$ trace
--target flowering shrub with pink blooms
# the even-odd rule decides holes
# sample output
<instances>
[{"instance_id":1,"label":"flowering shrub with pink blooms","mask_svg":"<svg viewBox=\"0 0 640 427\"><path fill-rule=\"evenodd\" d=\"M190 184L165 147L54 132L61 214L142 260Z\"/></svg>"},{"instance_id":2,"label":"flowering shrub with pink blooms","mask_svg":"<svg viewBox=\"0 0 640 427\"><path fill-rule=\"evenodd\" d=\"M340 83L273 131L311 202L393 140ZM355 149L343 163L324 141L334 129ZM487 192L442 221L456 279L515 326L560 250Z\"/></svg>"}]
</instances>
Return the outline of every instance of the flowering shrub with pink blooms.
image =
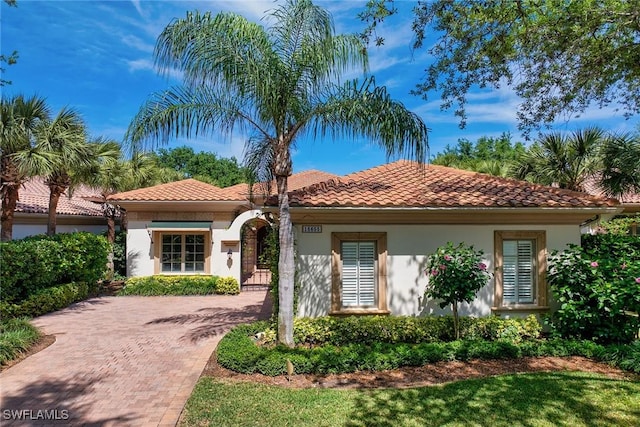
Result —
<instances>
[{"instance_id":1,"label":"flowering shrub with pink blooms","mask_svg":"<svg viewBox=\"0 0 640 427\"><path fill-rule=\"evenodd\" d=\"M440 308L451 305L453 310L456 337L459 338L458 304L462 302L472 302L481 288L486 285L490 277L487 266L483 261L483 252L461 243L455 246L450 242L439 248L432 254L427 257L427 268L425 272L430 278L424 295L428 298L442 300Z\"/></svg>"},{"instance_id":2,"label":"flowering shrub with pink blooms","mask_svg":"<svg viewBox=\"0 0 640 427\"><path fill-rule=\"evenodd\" d=\"M623 343L632 341L637 335L640 329L640 243L640 237L615 235L605 235L583 236L583 247L572 245L565 251L552 253L548 261L547 278L554 297L559 306L550 320L553 331L566 338L575 338L590 339L603 343Z\"/></svg>"}]
</instances>

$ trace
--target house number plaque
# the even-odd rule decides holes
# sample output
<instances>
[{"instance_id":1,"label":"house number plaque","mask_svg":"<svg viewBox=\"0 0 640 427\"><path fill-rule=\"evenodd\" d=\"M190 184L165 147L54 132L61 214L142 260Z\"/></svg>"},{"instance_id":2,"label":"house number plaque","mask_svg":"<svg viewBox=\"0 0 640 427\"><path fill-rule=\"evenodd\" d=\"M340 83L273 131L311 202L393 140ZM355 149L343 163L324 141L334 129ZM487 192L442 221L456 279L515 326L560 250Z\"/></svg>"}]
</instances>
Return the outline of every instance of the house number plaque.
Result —
<instances>
[{"instance_id":1,"label":"house number plaque","mask_svg":"<svg viewBox=\"0 0 640 427\"><path fill-rule=\"evenodd\" d=\"M320 225L303 225L302 228L302 232L305 233L322 233L322 226Z\"/></svg>"}]
</instances>

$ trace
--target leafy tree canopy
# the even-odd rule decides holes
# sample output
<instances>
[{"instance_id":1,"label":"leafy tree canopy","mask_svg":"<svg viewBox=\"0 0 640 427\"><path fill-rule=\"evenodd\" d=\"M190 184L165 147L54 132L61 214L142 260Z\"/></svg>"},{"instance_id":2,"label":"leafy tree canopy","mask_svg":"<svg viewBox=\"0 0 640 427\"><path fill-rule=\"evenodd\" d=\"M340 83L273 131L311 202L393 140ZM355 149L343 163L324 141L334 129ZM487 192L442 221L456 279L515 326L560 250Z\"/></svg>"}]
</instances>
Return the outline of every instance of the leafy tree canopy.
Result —
<instances>
[{"instance_id":1,"label":"leafy tree canopy","mask_svg":"<svg viewBox=\"0 0 640 427\"><path fill-rule=\"evenodd\" d=\"M498 137L488 137L484 136L480 138L474 143L466 139L459 139L457 145L453 147L447 145L442 153L436 154L431 163L438 165L447 166L475 171L500 176L507 176L509 171L509 166L520 156L526 151L524 144L520 142L512 143L510 133L506 132Z\"/></svg>"},{"instance_id":2,"label":"leafy tree canopy","mask_svg":"<svg viewBox=\"0 0 640 427\"><path fill-rule=\"evenodd\" d=\"M640 0L593 0L585 1L547 0L495 0L482 2L475 0L436 0L417 2L412 26L415 34L414 49L427 44L434 60L427 68L424 80L418 83L414 93L425 98L434 90L441 92L443 110L454 107L462 128L466 123L465 103L471 86L496 88L504 84L510 85L523 100L518 112L520 129L527 132L560 119L578 115L593 103L601 107L610 105L622 109L627 117L640 112L640 13ZM364 34L366 38L380 21L395 12L393 0L372 0L360 17L370 25ZM435 43L428 37L436 36Z\"/></svg>"},{"instance_id":3,"label":"leafy tree canopy","mask_svg":"<svg viewBox=\"0 0 640 427\"><path fill-rule=\"evenodd\" d=\"M169 168L181 173L185 177L193 178L213 184L221 187L225 187L245 182L245 171L239 164L235 157L227 158L219 157L214 153L202 151L196 154L191 147L185 146L169 149L160 148L155 155L159 166Z\"/></svg>"}]
</instances>

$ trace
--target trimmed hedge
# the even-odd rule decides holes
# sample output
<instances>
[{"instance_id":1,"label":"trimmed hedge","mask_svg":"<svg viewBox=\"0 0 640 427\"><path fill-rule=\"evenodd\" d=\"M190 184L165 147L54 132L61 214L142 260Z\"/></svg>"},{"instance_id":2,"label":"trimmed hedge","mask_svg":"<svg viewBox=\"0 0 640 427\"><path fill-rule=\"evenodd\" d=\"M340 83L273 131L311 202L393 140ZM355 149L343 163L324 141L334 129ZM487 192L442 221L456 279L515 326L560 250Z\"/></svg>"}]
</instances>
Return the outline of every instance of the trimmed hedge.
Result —
<instances>
[{"instance_id":1,"label":"trimmed hedge","mask_svg":"<svg viewBox=\"0 0 640 427\"><path fill-rule=\"evenodd\" d=\"M221 294L234 295L240 293L240 288L237 280L231 277L225 278L221 278L217 276L193 275L175 275L170 276L160 275L153 276L133 277L126 280L125 285L118 295L159 296L171 295L175 296L186 295L204 295Z\"/></svg>"},{"instance_id":2,"label":"trimmed hedge","mask_svg":"<svg viewBox=\"0 0 640 427\"><path fill-rule=\"evenodd\" d=\"M85 232L65 234L58 234L54 236L46 236L42 235L29 237L24 239L0 243L0 251L2 259L2 269L0 269L0 280L2 284L0 299L4 302L17 304L40 290L66 283L78 282L95 283L103 277L106 270L108 250L108 242L104 237Z\"/></svg>"},{"instance_id":3,"label":"trimmed hedge","mask_svg":"<svg viewBox=\"0 0 640 427\"><path fill-rule=\"evenodd\" d=\"M77 282L38 290L19 303L11 303L4 301L0 301L0 317L4 318L21 317L35 317L64 308L75 302L81 301L97 293L98 286L95 282L90 286L84 282Z\"/></svg>"},{"instance_id":4,"label":"trimmed hedge","mask_svg":"<svg viewBox=\"0 0 640 427\"><path fill-rule=\"evenodd\" d=\"M358 316L338 317L327 316L315 318L298 318L294 320L294 342L303 345L316 345L329 344L339 346L354 343L364 344L387 343L414 343L454 341L455 335L452 316L433 316L419 317L397 316ZM535 316L531 315L525 319L506 319L494 316L479 318L464 317L460 319L461 339L473 339L492 340L505 339L517 342L540 337L542 327ZM275 332L268 331L269 334L275 336Z\"/></svg>"},{"instance_id":5,"label":"trimmed hedge","mask_svg":"<svg viewBox=\"0 0 640 427\"><path fill-rule=\"evenodd\" d=\"M514 342L505 340L487 341L475 339L446 342L430 342L417 344L399 343L351 344L340 346L327 344L313 348L298 347L293 349L281 346L270 348L257 345L252 337L265 329L266 322L258 322L253 324L238 326L222 338L217 349L217 358L221 366L242 373L259 373L270 376L285 374L287 359L292 363L296 374L314 373L319 374L342 373L361 371L377 371L398 368L404 366L420 366L441 361L480 359L507 359L528 356L566 356L577 355L600 360L633 372L640 373L640 343L623 346L603 346L590 341L576 341L556 339L550 340L537 339L519 342Z\"/></svg>"}]
</instances>

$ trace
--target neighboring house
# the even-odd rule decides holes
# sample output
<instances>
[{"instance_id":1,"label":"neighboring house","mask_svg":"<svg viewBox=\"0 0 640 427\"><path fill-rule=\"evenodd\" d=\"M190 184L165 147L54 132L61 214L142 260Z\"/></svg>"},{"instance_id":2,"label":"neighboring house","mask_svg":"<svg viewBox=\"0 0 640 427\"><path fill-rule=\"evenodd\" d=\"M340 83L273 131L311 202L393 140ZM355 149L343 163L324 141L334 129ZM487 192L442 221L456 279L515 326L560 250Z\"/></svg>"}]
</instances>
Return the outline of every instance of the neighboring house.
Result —
<instances>
[{"instance_id":1,"label":"neighboring house","mask_svg":"<svg viewBox=\"0 0 640 427\"><path fill-rule=\"evenodd\" d=\"M227 188L222 188L193 179L189 179L113 195L108 198L126 209L128 221L127 246L127 276L141 276L157 274L209 274L234 277L245 287L255 285L268 285L270 281L270 270L264 263L263 253L269 225L260 209L255 207L264 205L264 198L274 193L275 186L238 184ZM289 188L296 189L332 178L336 175L318 171L307 171L290 176Z\"/></svg>"},{"instance_id":2,"label":"neighboring house","mask_svg":"<svg viewBox=\"0 0 640 427\"><path fill-rule=\"evenodd\" d=\"M106 220L103 216L100 203L93 202L100 197L100 191L85 186L81 186L74 190L71 198L64 194L60 197L57 208L57 233L62 233L80 231L86 231L94 233L101 233L106 230ZM47 229L49 198L50 190L42 177L34 177L27 181L19 190L19 198L14 215L13 233L13 239L20 239L28 236L46 233Z\"/></svg>"},{"instance_id":3,"label":"neighboring house","mask_svg":"<svg viewBox=\"0 0 640 427\"><path fill-rule=\"evenodd\" d=\"M393 314L416 315L442 312L435 301L426 301L423 296L427 283L426 256L448 242L465 242L485 251L485 262L495 277L479 292L476 301L461 308L461 314L474 315L539 313L549 309L550 301L545 279L547 252L566 248L567 243L580 244L580 225L599 216L610 216L622 211L616 200L433 165L423 166L407 161L399 161L342 177L321 177L315 184L290 185L290 209L295 232L297 272L296 279L300 285L298 311L300 316L318 316L328 314ZM270 196L261 210L239 196L238 188L222 189L191 180L112 196L129 212L128 263L130 275L165 274L195 272L243 278L245 253L259 250L242 242L243 225L264 224L264 215L277 215L277 197Z\"/></svg>"}]
</instances>

